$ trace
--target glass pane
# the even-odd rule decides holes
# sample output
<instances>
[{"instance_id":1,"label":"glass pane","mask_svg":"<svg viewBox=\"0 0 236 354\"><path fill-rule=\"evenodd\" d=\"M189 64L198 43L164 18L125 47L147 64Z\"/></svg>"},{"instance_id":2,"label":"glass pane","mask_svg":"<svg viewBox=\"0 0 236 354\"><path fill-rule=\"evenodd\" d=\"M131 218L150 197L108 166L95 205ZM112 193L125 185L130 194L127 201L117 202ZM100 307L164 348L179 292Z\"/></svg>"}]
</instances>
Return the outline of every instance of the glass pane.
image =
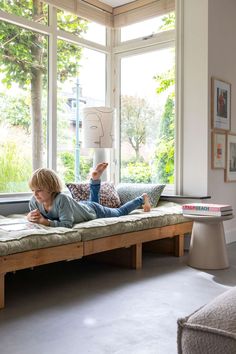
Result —
<instances>
[{"instance_id":1,"label":"glass pane","mask_svg":"<svg viewBox=\"0 0 236 354\"><path fill-rule=\"evenodd\" d=\"M89 40L102 45L106 45L106 27L97 23L93 22L89 22L87 31L83 33L81 37L85 39Z\"/></svg>"},{"instance_id":2,"label":"glass pane","mask_svg":"<svg viewBox=\"0 0 236 354\"><path fill-rule=\"evenodd\" d=\"M27 18L36 22L44 24L48 24L48 8L47 4L44 3L39 1L27 0L17 0L11 1L13 0L0 0L0 9L8 13Z\"/></svg>"},{"instance_id":3,"label":"glass pane","mask_svg":"<svg viewBox=\"0 0 236 354\"><path fill-rule=\"evenodd\" d=\"M174 29L175 25L175 14L174 12L167 15L165 15L157 17L144 21L140 22L127 26L121 28L121 42L131 40L138 38L141 38L150 36L159 32L165 31L167 30Z\"/></svg>"},{"instance_id":4,"label":"glass pane","mask_svg":"<svg viewBox=\"0 0 236 354\"><path fill-rule=\"evenodd\" d=\"M57 20L58 28L67 32L77 35L78 37L86 39L102 45L106 45L106 27L102 25L81 18L77 16L70 13L64 11L58 10L57 13Z\"/></svg>"},{"instance_id":5,"label":"glass pane","mask_svg":"<svg viewBox=\"0 0 236 354\"><path fill-rule=\"evenodd\" d=\"M93 163L93 149L86 149L81 147L81 124L83 109L87 106L104 106L105 102L105 55L99 52L81 47L59 40L58 43L59 53L63 54L63 50L67 50L70 56L70 61L66 55L66 61L62 55L58 54L58 88L58 105L57 109L58 117L58 152L57 156L58 172L64 182L83 181L87 180L91 168ZM77 111L77 102L79 103Z\"/></svg>"},{"instance_id":6,"label":"glass pane","mask_svg":"<svg viewBox=\"0 0 236 354\"><path fill-rule=\"evenodd\" d=\"M127 57L121 59L121 163L120 170L122 182L170 183L174 182L174 103L174 75L175 55L173 49L165 49ZM145 70L140 70L140 68L145 68Z\"/></svg>"},{"instance_id":7,"label":"glass pane","mask_svg":"<svg viewBox=\"0 0 236 354\"><path fill-rule=\"evenodd\" d=\"M45 165L46 159L47 96L47 63L48 43L47 36L23 29L20 27L0 21L0 35L2 46L0 46L0 105L1 109L0 122L0 130L1 134L0 143L0 193L19 192L25 192L29 190L27 182L31 174L32 170Z\"/></svg>"}]
</instances>

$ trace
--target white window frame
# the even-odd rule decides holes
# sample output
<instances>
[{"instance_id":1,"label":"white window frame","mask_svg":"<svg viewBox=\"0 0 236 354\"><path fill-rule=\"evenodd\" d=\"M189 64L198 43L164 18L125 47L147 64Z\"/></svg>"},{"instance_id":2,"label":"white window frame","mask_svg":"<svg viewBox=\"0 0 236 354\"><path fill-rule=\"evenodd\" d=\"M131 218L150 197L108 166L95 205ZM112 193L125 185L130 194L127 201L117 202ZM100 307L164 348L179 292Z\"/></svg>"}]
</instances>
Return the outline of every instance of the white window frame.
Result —
<instances>
[{"instance_id":1,"label":"white window frame","mask_svg":"<svg viewBox=\"0 0 236 354\"><path fill-rule=\"evenodd\" d=\"M143 53L172 46L176 47L176 30L171 30L157 33L149 37L139 38L124 42L120 42L120 29L115 29L107 28L107 36L106 45L104 46L76 36L67 32L57 29L56 18L56 14L57 8L49 4L49 22L48 26L12 14L6 13L0 10L0 20L6 21L30 30L37 31L48 36L49 40L49 64L48 78L49 82L48 93L48 143L47 141L48 167L56 170L57 150L57 133L56 129L57 123L57 96L56 92L57 84L56 53L57 39L65 40L83 47L99 51L106 55L106 104L115 107L116 111L116 147L112 152L110 158L111 172L110 177L115 183L119 183L119 167L120 153L118 144L120 140L119 122L120 72L120 62L123 57L132 55L136 53ZM31 195L30 193L0 193L0 200L23 200ZM176 127L178 121L177 117L178 113L176 108ZM175 175L177 169L175 165ZM177 47L176 49L176 57L177 55ZM176 139L178 138L176 133Z\"/></svg>"},{"instance_id":2,"label":"white window frame","mask_svg":"<svg viewBox=\"0 0 236 354\"><path fill-rule=\"evenodd\" d=\"M57 10L58 9L49 4L49 25L44 25L13 14L7 13L1 10L0 11L0 20L8 22L26 29L38 32L48 36L49 44L48 48L49 52L48 55L49 59L48 64L48 115L47 138L47 163L48 167L57 170L57 68L55 64L57 61L57 40L59 39L64 40L82 47L98 51L104 53L106 56L106 89L105 100L107 105L111 104L110 102L111 94L110 96L111 87L110 82L111 64L111 48L110 44L111 42L110 37L108 34L111 30L107 29L107 37L106 46L84 39L70 33L57 29ZM4 202L11 200L23 200L28 199L31 195L31 193L24 192L26 193L0 193L0 201Z\"/></svg>"},{"instance_id":3,"label":"white window frame","mask_svg":"<svg viewBox=\"0 0 236 354\"><path fill-rule=\"evenodd\" d=\"M158 33L153 35L148 38L146 36L143 38L139 38L132 40L124 42L120 42L120 30L116 29L117 32L114 39L115 45L112 49L113 49L114 65L115 69L113 73L114 77L114 84L115 88L114 93L114 105L116 108L116 148L113 153L113 161L114 171L112 171L112 175L116 184L120 183L120 148L119 144L120 140L120 102L121 89L120 85L121 69L121 59L136 54L146 53L150 51L159 50L166 48L176 47L176 42L175 38L176 34L175 30L170 30L163 32ZM165 194L174 194L176 189L176 177L175 180L175 185L167 185L165 189ZM175 172L176 170L176 150L175 152ZM177 122L177 111L175 117L175 122ZM177 124L175 124L175 134L176 140L176 128Z\"/></svg>"}]
</instances>

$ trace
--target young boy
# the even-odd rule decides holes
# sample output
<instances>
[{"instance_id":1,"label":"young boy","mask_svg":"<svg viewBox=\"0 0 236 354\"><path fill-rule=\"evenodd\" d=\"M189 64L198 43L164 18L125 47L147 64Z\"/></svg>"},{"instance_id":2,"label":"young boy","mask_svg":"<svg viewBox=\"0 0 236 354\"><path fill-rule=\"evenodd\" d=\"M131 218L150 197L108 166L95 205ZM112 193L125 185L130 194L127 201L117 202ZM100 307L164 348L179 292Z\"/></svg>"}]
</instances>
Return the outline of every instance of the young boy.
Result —
<instances>
[{"instance_id":1,"label":"young boy","mask_svg":"<svg viewBox=\"0 0 236 354\"><path fill-rule=\"evenodd\" d=\"M103 172L107 167L108 163L99 163L92 173L90 183L90 200L78 202L62 192L62 182L56 173L52 170L45 168L36 169L33 174L29 182L29 185L33 193L33 195L29 203L30 211L27 216L28 221L40 224L47 226L72 228L73 224L82 222L98 218L118 217L128 214L142 205L145 212L149 212L151 208L147 194L145 193L141 196L134 199L117 208L111 208L103 206L99 204L99 194L101 182L100 178Z\"/></svg>"}]
</instances>

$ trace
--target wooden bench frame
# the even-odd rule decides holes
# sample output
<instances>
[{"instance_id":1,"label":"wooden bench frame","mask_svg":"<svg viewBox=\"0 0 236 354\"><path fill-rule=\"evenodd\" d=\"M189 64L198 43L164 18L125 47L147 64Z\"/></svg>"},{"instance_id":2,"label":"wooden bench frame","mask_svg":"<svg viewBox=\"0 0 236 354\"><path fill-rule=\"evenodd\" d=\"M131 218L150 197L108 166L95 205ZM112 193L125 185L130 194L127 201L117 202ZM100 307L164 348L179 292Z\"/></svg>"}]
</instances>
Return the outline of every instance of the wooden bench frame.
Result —
<instances>
[{"instance_id":1,"label":"wooden bench frame","mask_svg":"<svg viewBox=\"0 0 236 354\"><path fill-rule=\"evenodd\" d=\"M174 238L174 254L179 257L184 255L184 235L191 232L192 228L192 222L186 222L178 224L156 228L104 237L88 241L72 243L53 247L39 249L12 254L0 257L0 309L4 308L5 304L5 274L9 272L37 266L65 260L73 260L107 251L124 248L130 248L130 263L132 268L137 269L142 269L142 244L147 242L159 240L167 238Z\"/></svg>"}]
</instances>

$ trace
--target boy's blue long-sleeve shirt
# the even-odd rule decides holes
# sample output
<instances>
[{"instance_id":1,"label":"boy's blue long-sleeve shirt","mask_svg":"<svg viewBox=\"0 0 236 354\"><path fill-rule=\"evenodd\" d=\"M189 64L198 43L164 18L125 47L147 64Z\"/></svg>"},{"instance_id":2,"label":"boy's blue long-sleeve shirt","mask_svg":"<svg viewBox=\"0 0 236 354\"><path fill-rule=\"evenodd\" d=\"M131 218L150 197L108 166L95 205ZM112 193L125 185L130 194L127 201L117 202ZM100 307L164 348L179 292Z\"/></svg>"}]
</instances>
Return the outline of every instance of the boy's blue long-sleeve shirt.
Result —
<instances>
[{"instance_id":1,"label":"boy's blue long-sleeve shirt","mask_svg":"<svg viewBox=\"0 0 236 354\"><path fill-rule=\"evenodd\" d=\"M33 209L38 209L43 216L49 220L50 226L55 227L63 227L72 228L73 224L91 220L96 218L96 213L92 207L85 203L78 202L67 195L62 193L58 193L53 201L52 207L50 211L46 211L44 207L40 202L39 204L33 195L29 203L29 207L30 211L35 210Z\"/></svg>"}]
</instances>

